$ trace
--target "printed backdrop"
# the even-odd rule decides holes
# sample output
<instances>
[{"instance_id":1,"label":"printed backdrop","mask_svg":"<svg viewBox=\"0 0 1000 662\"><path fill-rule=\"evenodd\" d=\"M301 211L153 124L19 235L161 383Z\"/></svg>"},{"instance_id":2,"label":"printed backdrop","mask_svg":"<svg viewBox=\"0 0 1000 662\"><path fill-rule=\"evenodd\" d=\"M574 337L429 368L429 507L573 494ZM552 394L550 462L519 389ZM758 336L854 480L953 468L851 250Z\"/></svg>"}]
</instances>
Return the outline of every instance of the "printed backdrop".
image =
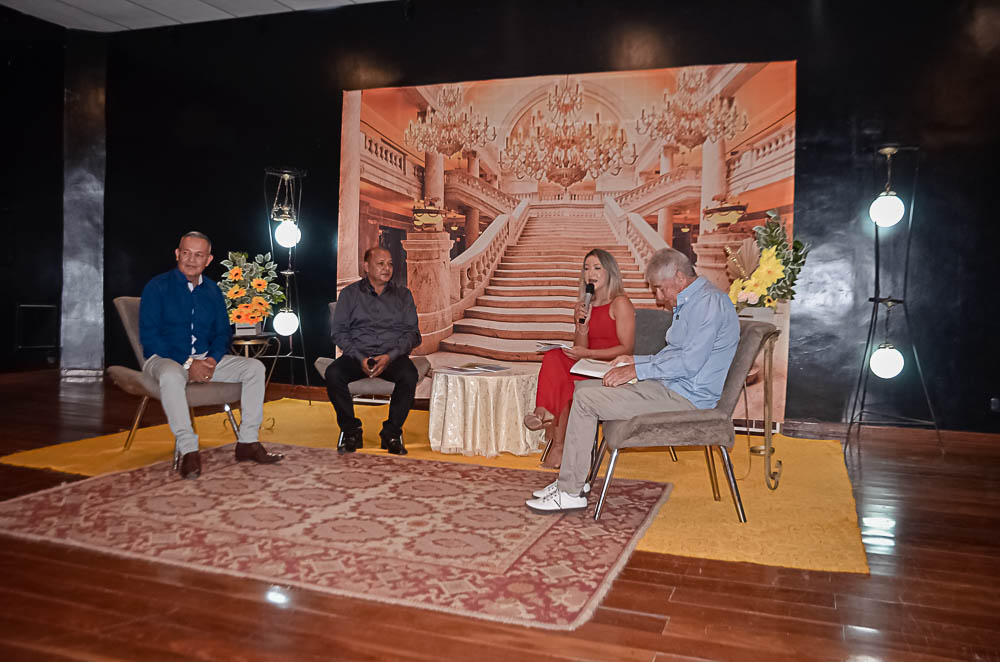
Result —
<instances>
[{"instance_id":1,"label":"printed backdrop","mask_svg":"<svg viewBox=\"0 0 1000 662\"><path fill-rule=\"evenodd\" d=\"M641 273L653 251L669 245L692 257L700 274L727 291L734 275L727 268L726 248L735 249L776 210L791 237L793 226L795 127L795 62L766 62L624 72L551 76L345 92L337 288L359 279L364 250L380 244L393 254L397 281L414 291L424 342L415 353L434 356L460 354L469 360L539 361L538 340L572 340L571 308L577 299L582 256L592 247L608 248L620 263L628 296L638 308L656 306ZM775 420L784 419L789 303L779 303L774 321L782 331L775 357ZM759 370L751 375L750 419L763 419Z\"/></svg>"}]
</instances>

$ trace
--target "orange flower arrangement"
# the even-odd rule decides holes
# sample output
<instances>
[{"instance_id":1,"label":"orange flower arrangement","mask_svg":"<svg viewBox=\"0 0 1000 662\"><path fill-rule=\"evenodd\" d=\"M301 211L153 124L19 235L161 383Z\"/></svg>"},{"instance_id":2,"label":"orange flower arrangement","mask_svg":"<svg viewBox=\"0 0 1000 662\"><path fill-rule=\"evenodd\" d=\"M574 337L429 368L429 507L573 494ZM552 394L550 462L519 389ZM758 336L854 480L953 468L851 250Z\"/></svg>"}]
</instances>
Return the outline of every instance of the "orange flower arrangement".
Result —
<instances>
[{"instance_id":1,"label":"orange flower arrangement","mask_svg":"<svg viewBox=\"0 0 1000 662\"><path fill-rule=\"evenodd\" d=\"M264 320L272 314L274 304L284 301L285 297L279 284L272 282L276 277L276 264L272 262L270 253L256 256L253 260L249 260L246 253L230 252L227 260L221 261L222 266L227 268L220 285L225 293L225 299L230 323L255 324Z\"/></svg>"}]
</instances>

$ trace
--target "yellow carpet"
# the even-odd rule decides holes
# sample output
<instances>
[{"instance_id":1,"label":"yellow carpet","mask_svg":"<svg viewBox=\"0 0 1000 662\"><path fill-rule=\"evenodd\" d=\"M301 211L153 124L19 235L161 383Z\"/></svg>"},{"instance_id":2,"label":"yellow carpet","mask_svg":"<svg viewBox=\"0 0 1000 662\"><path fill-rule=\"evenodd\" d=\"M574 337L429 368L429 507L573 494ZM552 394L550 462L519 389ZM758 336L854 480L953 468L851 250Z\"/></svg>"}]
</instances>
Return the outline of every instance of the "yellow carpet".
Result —
<instances>
[{"instance_id":1,"label":"yellow carpet","mask_svg":"<svg viewBox=\"0 0 1000 662\"><path fill-rule=\"evenodd\" d=\"M713 501L703 450L678 450L679 462L672 463L666 451L638 451L622 453L614 477L672 482L675 490L638 546L639 550L729 561L740 561L813 570L865 573L869 572L858 526L854 499L838 442L795 439L779 435L775 438L776 456L785 463L779 490L771 491L765 487L761 457L754 457L748 474L746 437L738 437L733 457L748 522L739 524L720 469L721 502ZM89 475L136 468L172 457L173 440L167 425L139 429L130 451L122 453L126 432L70 442L1 457L0 463ZM315 447L335 447L338 432L331 403L285 399L265 403L265 425L260 440ZM506 454L490 459L432 452L427 437L428 411L412 411L403 430L410 457L541 471L537 455L521 457ZM203 448L233 443L234 439L223 413L195 419ZM365 428L365 452L378 453L378 433L388 408L384 406L356 408ZM613 505L603 516L613 516ZM540 476L539 487L548 481Z\"/></svg>"}]
</instances>

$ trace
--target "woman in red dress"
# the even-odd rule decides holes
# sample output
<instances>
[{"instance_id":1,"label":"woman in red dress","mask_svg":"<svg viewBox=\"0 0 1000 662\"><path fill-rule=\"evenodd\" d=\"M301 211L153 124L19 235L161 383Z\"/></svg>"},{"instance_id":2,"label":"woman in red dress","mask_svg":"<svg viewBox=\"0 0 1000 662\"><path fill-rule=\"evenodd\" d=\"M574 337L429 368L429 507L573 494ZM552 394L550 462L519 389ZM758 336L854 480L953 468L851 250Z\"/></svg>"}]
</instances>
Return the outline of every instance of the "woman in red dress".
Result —
<instances>
[{"instance_id":1,"label":"woman in red dress","mask_svg":"<svg viewBox=\"0 0 1000 662\"><path fill-rule=\"evenodd\" d=\"M635 316L633 305L625 294L618 264L611 254L601 249L593 249L585 256L582 268L579 289L580 300L574 310L575 337L572 348L545 352L538 378L535 410L525 416L524 425L531 430L545 429L547 438L553 442L543 465L548 468L556 468L560 466L568 416L572 401L575 383L588 377L571 374L570 369L579 359L586 358L607 361L623 354L631 354L634 348ZM586 286L589 282L595 285L590 307L582 303Z\"/></svg>"}]
</instances>

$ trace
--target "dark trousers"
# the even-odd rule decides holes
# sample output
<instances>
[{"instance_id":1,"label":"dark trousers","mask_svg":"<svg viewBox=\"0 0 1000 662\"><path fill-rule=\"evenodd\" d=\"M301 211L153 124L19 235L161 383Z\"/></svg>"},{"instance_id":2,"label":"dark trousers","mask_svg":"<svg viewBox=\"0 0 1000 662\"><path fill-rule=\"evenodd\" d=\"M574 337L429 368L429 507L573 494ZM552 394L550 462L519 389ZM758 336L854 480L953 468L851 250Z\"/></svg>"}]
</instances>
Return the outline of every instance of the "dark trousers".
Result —
<instances>
[{"instance_id":1,"label":"dark trousers","mask_svg":"<svg viewBox=\"0 0 1000 662\"><path fill-rule=\"evenodd\" d=\"M409 357L404 355L389 363L379 377L395 384L390 400L388 418L384 423L380 435L383 440L399 437L402 432L402 427L413 404L418 375L417 370ZM337 422L342 432L352 432L361 428L362 422L355 416L354 405L348 386L351 382L368 378L360 363L352 357L343 355L328 366L325 374L328 396L336 412Z\"/></svg>"}]
</instances>

